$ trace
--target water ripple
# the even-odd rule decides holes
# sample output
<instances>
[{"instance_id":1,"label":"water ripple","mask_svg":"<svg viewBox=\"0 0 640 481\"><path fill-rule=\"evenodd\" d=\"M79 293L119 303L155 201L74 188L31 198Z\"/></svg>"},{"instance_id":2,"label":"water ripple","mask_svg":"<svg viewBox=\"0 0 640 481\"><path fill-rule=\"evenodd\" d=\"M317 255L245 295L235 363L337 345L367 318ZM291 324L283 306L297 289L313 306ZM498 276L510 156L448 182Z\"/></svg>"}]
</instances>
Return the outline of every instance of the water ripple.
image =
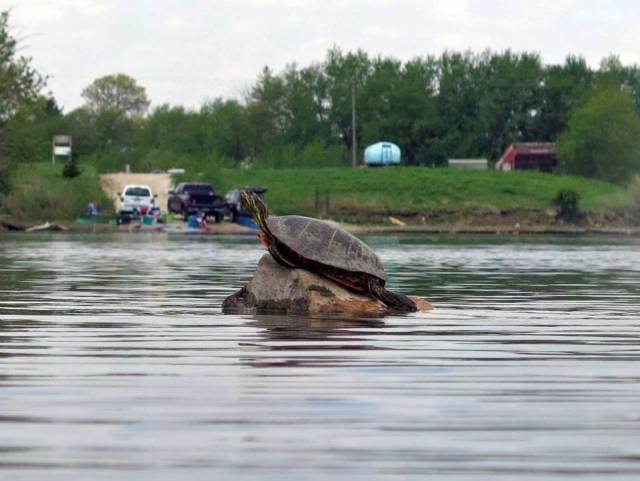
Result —
<instances>
[{"instance_id":1,"label":"water ripple","mask_svg":"<svg viewBox=\"0 0 640 481\"><path fill-rule=\"evenodd\" d=\"M538 479L638 479L640 472L640 287L640 246L635 240L527 238L369 237L389 271L392 287L430 298L437 307L433 312L375 319L357 319L271 315L222 316L220 302L249 278L263 250L255 239L244 237L174 237L160 233L86 236L0 237L0 478L13 480L132 479L365 479L533 480Z\"/></svg>"}]
</instances>

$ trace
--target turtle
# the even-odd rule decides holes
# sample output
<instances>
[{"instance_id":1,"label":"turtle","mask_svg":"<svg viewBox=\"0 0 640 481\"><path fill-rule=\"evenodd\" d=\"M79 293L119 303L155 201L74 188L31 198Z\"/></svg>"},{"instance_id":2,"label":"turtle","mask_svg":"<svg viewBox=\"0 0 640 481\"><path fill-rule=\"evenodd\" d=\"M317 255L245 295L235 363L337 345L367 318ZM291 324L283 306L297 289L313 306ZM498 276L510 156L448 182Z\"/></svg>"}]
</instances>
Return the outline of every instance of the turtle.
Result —
<instances>
[{"instance_id":1,"label":"turtle","mask_svg":"<svg viewBox=\"0 0 640 481\"><path fill-rule=\"evenodd\" d=\"M393 310L401 312L417 312L416 304L407 296L387 290L385 286L387 279L382 262L372 249L362 241L336 225L314 218L296 215L270 216L266 204L260 196L248 190L241 190L241 203L251 214L259 229L258 236L273 258L282 265L291 268L302 268L327 278L352 291L374 297Z\"/></svg>"}]
</instances>

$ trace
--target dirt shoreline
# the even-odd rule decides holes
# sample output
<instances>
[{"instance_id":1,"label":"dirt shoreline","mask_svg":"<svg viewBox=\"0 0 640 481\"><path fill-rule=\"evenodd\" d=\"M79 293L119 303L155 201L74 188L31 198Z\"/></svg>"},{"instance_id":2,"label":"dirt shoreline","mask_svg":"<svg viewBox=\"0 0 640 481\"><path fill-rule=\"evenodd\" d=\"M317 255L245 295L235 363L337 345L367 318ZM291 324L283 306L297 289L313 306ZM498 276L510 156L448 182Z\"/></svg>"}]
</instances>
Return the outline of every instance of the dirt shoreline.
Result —
<instances>
[{"instance_id":1,"label":"dirt shoreline","mask_svg":"<svg viewBox=\"0 0 640 481\"><path fill-rule=\"evenodd\" d=\"M343 226L355 235L372 234L432 234L505 235L603 235L630 236L640 236L640 228L634 227L627 228L623 227L586 227L564 226L529 226L511 227L502 225L476 226L455 225L451 226Z\"/></svg>"},{"instance_id":2,"label":"dirt shoreline","mask_svg":"<svg viewBox=\"0 0 640 481\"><path fill-rule=\"evenodd\" d=\"M617 236L640 237L640 227L619 227L560 225L487 225L482 226L461 224L447 225L361 225L346 223L338 223L344 229L356 235L391 234L462 235L555 235L578 236ZM148 233L153 232L177 235L194 235L193 231L185 229L182 222L174 222L167 225L173 228L169 233L162 230L163 225L147 226L136 224L122 225L94 224L80 224L70 221L51 222L52 231L74 233ZM200 233L204 235L255 235L255 231L243 226L227 222L223 222L219 224L209 224L208 231ZM5 219L0 219L0 233L23 233L34 224L13 223Z\"/></svg>"}]
</instances>

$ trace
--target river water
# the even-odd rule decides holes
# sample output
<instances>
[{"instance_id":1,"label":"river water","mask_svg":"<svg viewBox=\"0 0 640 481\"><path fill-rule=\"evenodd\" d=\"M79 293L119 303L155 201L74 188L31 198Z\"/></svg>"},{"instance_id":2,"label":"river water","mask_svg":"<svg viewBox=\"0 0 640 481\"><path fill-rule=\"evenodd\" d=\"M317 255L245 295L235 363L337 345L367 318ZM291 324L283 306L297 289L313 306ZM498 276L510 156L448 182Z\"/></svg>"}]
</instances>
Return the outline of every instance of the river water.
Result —
<instances>
[{"instance_id":1,"label":"river water","mask_svg":"<svg viewBox=\"0 0 640 481\"><path fill-rule=\"evenodd\" d=\"M249 278L264 249L251 237L195 237L160 234L58 235L0 237L0 480L283 480L422 480L640 479L640 244L638 240L606 239L392 236L366 238L385 262L393 288L430 298L437 308L432 312L375 319L303 318L278 315L222 316L220 302Z\"/></svg>"}]
</instances>

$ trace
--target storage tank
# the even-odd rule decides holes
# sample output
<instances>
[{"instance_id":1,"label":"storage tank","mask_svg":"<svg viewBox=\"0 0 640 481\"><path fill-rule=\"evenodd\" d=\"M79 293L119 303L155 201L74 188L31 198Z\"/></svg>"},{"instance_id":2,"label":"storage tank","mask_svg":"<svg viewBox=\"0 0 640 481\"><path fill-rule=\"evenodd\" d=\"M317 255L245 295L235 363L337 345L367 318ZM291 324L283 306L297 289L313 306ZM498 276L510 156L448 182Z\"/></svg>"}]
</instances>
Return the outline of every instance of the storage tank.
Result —
<instances>
[{"instance_id":1,"label":"storage tank","mask_svg":"<svg viewBox=\"0 0 640 481\"><path fill-rule=\"evenodd\" d=\"M390 142L383 141L371 145L366 148L364 152L364 163L368 166L376 166L399 165L401 158L401 152L398 146Z\"/></svg>"}]
</instances>

